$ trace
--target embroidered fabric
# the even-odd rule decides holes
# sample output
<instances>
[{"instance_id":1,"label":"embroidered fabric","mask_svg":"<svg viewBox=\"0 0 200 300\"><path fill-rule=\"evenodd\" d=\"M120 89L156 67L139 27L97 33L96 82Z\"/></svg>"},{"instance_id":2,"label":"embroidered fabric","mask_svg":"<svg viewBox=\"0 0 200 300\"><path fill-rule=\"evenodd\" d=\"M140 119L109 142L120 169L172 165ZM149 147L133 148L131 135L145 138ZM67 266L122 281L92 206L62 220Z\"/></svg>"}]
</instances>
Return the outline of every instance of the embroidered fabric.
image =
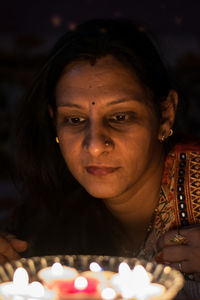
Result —
<instances>
[{"instance_id":1,"label":"embroidered fabric","mask_svg":"<svg viewBox=\"0 0 200 300\"><path fill-rule=\"evenodd\" d=\"M156 242L162 234L173 228L179 228L181 227L200 223L200 144L178 144L173 151L168 154L165 161L164 169L161 186L159 203L158 204L154 225L151 233L148 238L144 247L146 251L146 258L148 259L152 258L156 250L155 247ZM143 248L141 251L141 255L144 250Z\"/></svg>"}]
</instances>

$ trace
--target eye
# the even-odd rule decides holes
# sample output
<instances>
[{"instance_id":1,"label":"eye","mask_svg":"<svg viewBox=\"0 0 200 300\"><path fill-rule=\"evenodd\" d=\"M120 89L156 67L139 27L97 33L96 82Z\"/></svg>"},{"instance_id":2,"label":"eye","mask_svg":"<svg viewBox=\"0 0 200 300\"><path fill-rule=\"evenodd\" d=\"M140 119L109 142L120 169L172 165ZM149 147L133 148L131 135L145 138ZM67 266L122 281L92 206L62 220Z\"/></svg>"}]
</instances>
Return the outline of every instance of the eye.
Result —
<instances>
[{"instance_id":1,"label":"eye","mask_svg":"<svg viewBox=\"0 0 200 300\"><path fill-rule=\"evenodd\" d=\"M130 117L130 114L128 113L119 113L115 114L109 117L109 121L111 122L118 123L124 123L128 121L129 121Z\"/></svg>"},{"instance_id":2,"label":"eye","mask_svg":"<svg viewBox=\"0 0 200 300\"><path fill-rule=\"evenodd\" d=\"M81 125L86 122L86 119L82 117L76 116L72 116L74 117L65 117L64 119L64 123L69 125L76 126Z\"/></svg>"},{"instance_id":3,"label":"eye","mask_svg":"<svg viewBox=\"0 0 200 300\"><path fill-rule=\"evenodd\" d=\"M121 115L117 115L115 116L115 120L121 122L128 120L128 115L123 114Z\"/></svg>"}]
</instances>

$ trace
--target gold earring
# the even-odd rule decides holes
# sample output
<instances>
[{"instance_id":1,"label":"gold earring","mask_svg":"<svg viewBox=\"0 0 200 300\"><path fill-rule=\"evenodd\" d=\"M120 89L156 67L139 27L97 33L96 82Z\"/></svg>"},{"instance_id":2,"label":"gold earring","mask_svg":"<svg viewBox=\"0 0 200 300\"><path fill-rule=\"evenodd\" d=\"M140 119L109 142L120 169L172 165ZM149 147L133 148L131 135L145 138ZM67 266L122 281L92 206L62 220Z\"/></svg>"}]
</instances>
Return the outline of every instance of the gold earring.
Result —
<instances>
[{"instance_id":1,"label":"gold earring","mask_svg":"<svg viewBox=\"0 0 200 300\"><path fill-rule=\"evenodd\" d=\"M168 137L169 135L169 137L173 135L173 130L171 129L170 129Z\"/></svg>"},{"instance_id":2,"label":"gold earring","mask_svg":"<svg viewBox=\"0 0 200 300\"><path fill-rule=\"evenodd\" d=\"M60 144L59 143L59 139L56 135L56 139L55 137L56 141L56 143Z\"/></svg>"}]
</instances>

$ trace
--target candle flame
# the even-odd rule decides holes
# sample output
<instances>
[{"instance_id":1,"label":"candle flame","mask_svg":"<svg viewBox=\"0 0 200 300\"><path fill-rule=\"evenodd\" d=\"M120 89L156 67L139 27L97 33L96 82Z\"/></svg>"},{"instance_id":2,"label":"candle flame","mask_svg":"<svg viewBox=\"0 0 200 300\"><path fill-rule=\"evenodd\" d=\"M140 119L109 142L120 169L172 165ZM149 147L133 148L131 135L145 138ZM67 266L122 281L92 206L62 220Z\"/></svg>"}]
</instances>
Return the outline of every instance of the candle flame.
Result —
<instances>
[{"instance_id":1,"label":"candle flame","mask_svg":"<svg viewBox=\"0 0 200 300\"><path fill-rule=\"evenodd\" d=\"M51 268L51 271L52 275L57 276L61 276L62 275L64 271L63 270L63 266L59 263L57 262L53 264Z\"/></svg>"},{"instance_id":2,"label":"candle flame","mask_svg":"<svg viewBox=\"0 0 200 300\"><path fill-rule=\"evenodd\" d=\"M141 294L143 296L146 292L144 291L149 290L150 284L150 278L144 267L140 265L136 265L132 271L129 266L124 262L119 265L119 274L118 274L113 278L112 283L116 286L117 290L121 292L122 296L127 299L134 298L140 299L140 298ZM145 299L146 298L141 298L141 299Z\"/></svg>"},{"instance_id":3,"label":"candle flame","mask_svg":"<svg viewBox=\"0 0 200 300\"><path fill-rule=\"evenodd\" d=\"M137 282L142 285L145 286L149 284L150 284L150 278L144 267L140 265L136 265L132 272L133 272L134 275L133 280Z\"/></svg>"},{"instance_id":4,"label":"candle flame","mask_svg":"<svg viewBox=\"0 0 200 300\"><path fill-rule=\"evenodd\" d=\"M101 293L101 297L106 300L111 300L115 298L116 297L116 293L114 289L110 288L104 288Z\"/></svg>"},{"instance_id":5,"label":"candle flame","mask_svg":"<svg viewBox=\"0 0 200 300\"><path fill-rule=\"evenodd\" d=\"M89 267L90 271L94 272L98 272L102 271L102 269L98 263L94 262L92 262Z\"/></svg>"},{"instance_id":6,"label":"candle flame","mask_svg":"<svg viewBox=\"0 0 200 300\"><path fill-rule=\"evenodd\" d=\"M88 286L88 282L86 278L82 276L78 276L80 277L77 277L74 283L75 288L79 290L83 290L84 289Z\"/></svg>"},{"instance_id":7,"label":"candle flame","mask_svg":"<svg viewBox=\"0 0 200 300\"><path fill-rule=\"evenodd\" d=\"M124 262L122 262L121 264L120 262L119 269L119 274L122 276L127 276L131 271L131 270L128 264Z\"/></svg>"},{"instance_id":8,"label":"candle flame","mask_svg":"<svg viewBox=\"0 0 200 300\"><path fill-rule=\"evenodd\" d=\"M29 277L27 272L24 268L20 267L19 268L18 267L14 273L13 280L13 285L20 289L20 288L23 289L27 286L29 281Z\"/></svg>"}]
</instances>

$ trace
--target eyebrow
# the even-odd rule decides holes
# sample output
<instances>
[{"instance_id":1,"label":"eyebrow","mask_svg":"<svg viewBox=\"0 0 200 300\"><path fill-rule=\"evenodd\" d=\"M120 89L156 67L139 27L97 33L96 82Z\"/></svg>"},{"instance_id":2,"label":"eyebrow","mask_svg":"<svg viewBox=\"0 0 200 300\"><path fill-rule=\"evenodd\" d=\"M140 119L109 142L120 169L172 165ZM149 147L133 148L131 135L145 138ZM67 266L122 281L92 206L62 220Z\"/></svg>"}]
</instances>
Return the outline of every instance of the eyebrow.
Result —
<instances>
[{"instance_id":1,"label":"eyebrow","mask_svg":"<svg viewBox=\"0 0 200 300\"><path fill-rule=\"evenodd\" d=\"M63 103L65 104L60 104L56 106L59 107L72 107L79 108L83 108L83 106L77 104L69 103Z\"/></svg>"},{"instance_id":2,"label":"eyebrow","mask_svg":"<svg viewBox=\"0 0 200 300\"><path fill-rule=\"evenodd\" d=\"M110 102L106 104L108 105L107 106L113 105L126 102L142 102L142 99L132 98L121 98L123 99L118 99Z\"/></svg>"},{"instance_id":3,"label":"eyebrow","mask_svg":"<svg viewBox=\"0 0 200 300\"><path fill-rule=\"evenodd\" d=\"M145 100L133 98L126 98L122 99L124 98L120 99L114 100L106 104L106 106L111 106L117 104L128 102L141 102ZM84 107L78 104L72 103L63 103L65 104L61 104L56 107L69 107L83 109Z\"/></svg>"}]
</instances>

